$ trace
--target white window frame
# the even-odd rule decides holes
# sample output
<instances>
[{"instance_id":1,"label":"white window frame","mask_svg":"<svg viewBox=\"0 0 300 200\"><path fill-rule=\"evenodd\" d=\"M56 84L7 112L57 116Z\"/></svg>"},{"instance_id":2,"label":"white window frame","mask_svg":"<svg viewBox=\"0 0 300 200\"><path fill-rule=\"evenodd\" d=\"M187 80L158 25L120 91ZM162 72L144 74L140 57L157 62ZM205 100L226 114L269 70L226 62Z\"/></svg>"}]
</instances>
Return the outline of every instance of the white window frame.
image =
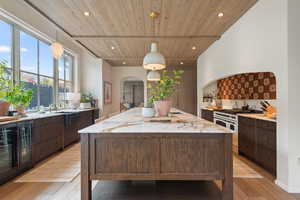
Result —
<instances>
[{"instance_id":1,"label":"white window frame","mask_svg":"<svg viewBox=\"0 0 300 200\"><path fill-rule=\"evenodd\" d=\"M36 38L38 42L41 41L47 44L51 44L52 40L51 40L45 35L40 32L32 31L30 30L34 28L20 21L14 17L9 15L0 8L0 20L12 26L11 59L12 69L12 75L14 83L20 83L21 75L21 71L30 74L37 75L38 79L38 86L40 83L40 76L49 78L53 79L54 88L53 95L53 102L57 107L59 103L58 100L59 75L58 70L58 60L54 59L53 64L53 77L48 76L39 74L39 44L38 47L38 70L37 74L32 72L22 71L20 68L20 32L22 31L31 36ZM72 57L72 71L71 77L72 91L75 91L75 72L77 60L77 56L69 50L65 49L64 52ZM38 103L37 108L41 107L40 106L40 101L39 88L37 96L38 98ZM64 76L64 82L66 81Z\"/></svg>"}]
</instances>

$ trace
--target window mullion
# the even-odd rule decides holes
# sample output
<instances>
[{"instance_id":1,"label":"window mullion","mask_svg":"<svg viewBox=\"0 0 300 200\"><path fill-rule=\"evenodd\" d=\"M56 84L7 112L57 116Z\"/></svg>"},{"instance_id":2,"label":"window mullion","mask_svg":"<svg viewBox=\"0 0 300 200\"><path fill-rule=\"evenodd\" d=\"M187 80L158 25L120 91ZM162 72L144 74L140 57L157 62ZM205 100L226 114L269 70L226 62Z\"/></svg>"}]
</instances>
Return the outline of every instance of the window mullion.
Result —
<instances>
[{"instance_id":1,"label":"window mullion","mask_svg":"<svg viewBox=\"0 0 300 200\"><path fill-rule=\"evenodd\" d=\"M37 40L37 107L40 108L40 55L39 57L40 53L40 49L39 40Z\"/></svg>"},{"instance_id":2,"label":"window mullion","mask_svg":"<svg viewBox=\"0 0 300 200\"><path fill-rule=\"evenodd\" d=\"M59 80L58 65L58 60L53 58L54 62L53 61L54 67L53 65L54 69L53 68L54 72L54 103L58 108L59 100L58 102L59 96Z\"/></svg>"},{"instance_id":3,"label":"window mullion","mask_svg":"<svg viewBox=\"0 0 300 200\"><path fill-rule=\"evenodd\" d=\"M15 83L19 84L20 82L20 32L19 28L15 25L12 25L12 56L12 63L13 79Z\"/></svg>"}]
</instances>

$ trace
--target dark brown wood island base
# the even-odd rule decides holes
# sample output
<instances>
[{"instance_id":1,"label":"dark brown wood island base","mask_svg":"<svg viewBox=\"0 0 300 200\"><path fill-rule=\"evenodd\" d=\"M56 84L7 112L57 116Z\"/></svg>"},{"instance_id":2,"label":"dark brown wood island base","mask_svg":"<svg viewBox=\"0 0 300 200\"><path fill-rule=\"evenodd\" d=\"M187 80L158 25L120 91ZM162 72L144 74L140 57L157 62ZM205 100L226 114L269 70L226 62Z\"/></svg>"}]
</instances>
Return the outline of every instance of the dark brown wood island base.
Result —
<instances>
[{"instance_id":1,"label":"dark brown wood island base","mask_svg":"<svg viewBox=\"0 0 300 200\"><path fill-rule=\"evenodd\" d=\"M133 109L80 131L81 135L81 200L90 200L92 192L91 185L91 180L205 180L209 181L218 180L222 180L222 199L233 200L233 178L232 145L232 134L223 129L209 122L189 114L183 113L175 116L184 119L185 123L159 123L143 122L142 117L138 115L141 109Z\"/></svg>"}]
</instances>

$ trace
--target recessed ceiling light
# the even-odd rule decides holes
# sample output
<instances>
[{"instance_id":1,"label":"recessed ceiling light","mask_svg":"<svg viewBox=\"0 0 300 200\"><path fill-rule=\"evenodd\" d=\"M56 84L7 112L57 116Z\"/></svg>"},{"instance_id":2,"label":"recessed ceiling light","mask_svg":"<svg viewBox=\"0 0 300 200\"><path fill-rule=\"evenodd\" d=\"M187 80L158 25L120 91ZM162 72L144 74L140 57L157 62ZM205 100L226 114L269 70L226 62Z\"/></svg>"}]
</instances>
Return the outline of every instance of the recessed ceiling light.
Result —
<instances>
[{"instance_id":1,"label":"recessed ceiling light","mask_svg":"<svg viewBox=\"0 0 300 200\"><path fill-rule=\"evenodd\" d=\"M179 63L182 65L185 63L181 62Z\"/></svg>"},{"instance_id":2,"label":"recessed ceiling light","mask_svg":"<svg viewBox=\"0 0 300 200\"><path fill-rule=\"evenodd\" d=\"M192 50L196 50L196 46L194 46L193 45Z\"/></svg>"},{"instance_id":3,"label":"recessed ceiling light","mask_svg":"<svg viewBox=\"0 0 300 200\"><path fill-rule=\"evenodd\" d=\"M124 60L122 64L125 65L126 63Z\"/></svg>"},{"instance_id":4,"label":"recessed ceiling light","mask_svg":"<svg viewBox=\"0 0 300 200\"><path fill-rule=\"evenodd\" d=\"M218 17L220 17L220 18L224 16L224 13L220 12L222 13L218 13Z\"/></svg>"},{"instance_id":5,"label":"recessed ceiling light","mask_svg":"<svg viewBox=\"0 0 300 200\"><path fill-rule=\"evenodd\" d=\"M87 12L84 12L85 17L86 16L89 16L90 14L90 13L86 11Z\"/></svg>"},{"instance_id":6,"label":"recessed ceiling light","mask_svg":"<svg viewBox=\"0 0 300 200\"><path fill-rule=\"evenodd\" d=\"M114 50L116 48L113 46L111 46L111 49Z\"/></svg>"}]
</instances>

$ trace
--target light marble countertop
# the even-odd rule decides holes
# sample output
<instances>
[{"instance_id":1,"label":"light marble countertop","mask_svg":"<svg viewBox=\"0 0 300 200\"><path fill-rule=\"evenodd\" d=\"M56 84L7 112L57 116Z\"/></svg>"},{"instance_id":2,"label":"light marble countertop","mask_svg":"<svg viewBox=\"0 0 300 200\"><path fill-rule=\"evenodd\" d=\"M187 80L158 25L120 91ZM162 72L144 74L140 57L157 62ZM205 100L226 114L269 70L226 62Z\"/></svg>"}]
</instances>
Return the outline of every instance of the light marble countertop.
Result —
<instances>
[{"instance_id":1,"label":"light marble countertop","mask_svg":"<svg viewBox=\"0 0 300 200\"><path fill-rule=\"evenodd\" d=\"M0 125L4 125L12 123L17 123L25 121L35 120L45 118L57 116L61 116L68 112L72 112L76 113L86 111L93 110L95 109L87 109L83 110L62 110L50 112L41 113L37 112L27 113L26 115L28 116L19 118L16 120L8 121L4 122L0 122ZM66 113L63 113L64 112Z\"/></svg>"},{"instance_id":2,"label":"light marble countertop","mask_svg":"<svg viewBox=\"0 0 300 200\"><path fill-rule=\"evenodd\" d=\"M205 120L193 115L186 113L176 109L172 109L172 111L178 111L182 114L172 114L177 118L183 121L181 122L145 122L141 114L142 112L141 108L134 108L127 111L97 123L93 125L79 131L79 133L232 133L221 126L215 124Z\"/></svg>"},{"instance_id":3,"label":"light marble countertop","mask_svg":"<svg viewBox=\"0 0 300 200\"><path fill-rule=\"evenodd\" d=\"M272 119L265 116L263 115L265 114L256 114L252 113L249 113L245 114L238 114L238 116L242 116L245 117L258 119L263 120L274 122L276 122L276 119Z\"/></svg>"}]
</instances>

